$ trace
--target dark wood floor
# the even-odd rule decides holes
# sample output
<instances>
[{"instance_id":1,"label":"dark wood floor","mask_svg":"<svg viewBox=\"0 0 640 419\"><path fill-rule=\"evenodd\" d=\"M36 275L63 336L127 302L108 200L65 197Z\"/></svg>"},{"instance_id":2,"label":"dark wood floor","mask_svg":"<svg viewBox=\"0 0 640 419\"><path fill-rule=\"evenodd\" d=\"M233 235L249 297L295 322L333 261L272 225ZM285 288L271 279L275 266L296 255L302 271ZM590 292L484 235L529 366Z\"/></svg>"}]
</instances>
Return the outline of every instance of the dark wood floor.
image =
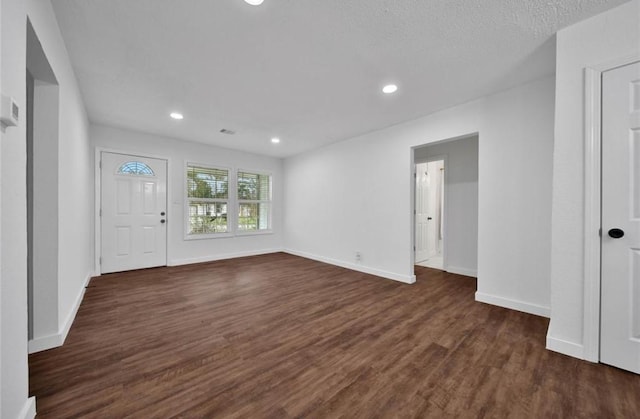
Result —
<instances>
[{"instance_id":1,"label":"dark wood floor","mask_svg":"<svg viewBox=\"0 0 640 419\"><path fill-rule=\"evenodd\" d=\"M29 356L31 394L37 396L38 418L94 417L99 418L241 417L246 418L504 417L521 418L625 418L640 417L640 377L611 367L584 362L544 350L547 319L474 302L475 280L416 266L417 284L407 285L284 254L275 254L189 266L155 269L103 276L92 280L64 347Z\"/></svg>"}]
</instances>

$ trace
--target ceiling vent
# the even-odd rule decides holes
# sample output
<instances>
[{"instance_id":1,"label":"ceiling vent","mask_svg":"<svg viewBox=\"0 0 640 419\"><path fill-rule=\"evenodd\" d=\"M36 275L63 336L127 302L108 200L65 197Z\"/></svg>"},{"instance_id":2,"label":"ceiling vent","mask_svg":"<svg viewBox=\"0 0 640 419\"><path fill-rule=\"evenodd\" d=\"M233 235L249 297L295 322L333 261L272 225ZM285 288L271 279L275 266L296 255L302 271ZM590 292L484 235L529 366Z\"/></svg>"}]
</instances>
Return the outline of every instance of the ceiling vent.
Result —
<instances>
[{"instance_id":1,"label":"ceiling vent","mask_svg":"<svg viewBox=\"0 0 640 419\"><path fill-rule=\"evenodd\" d=\"M237 132L231 130L225 129L221 129L220 132L221 133L229 135L233 135Z\"/></svg>"}]
</instances>

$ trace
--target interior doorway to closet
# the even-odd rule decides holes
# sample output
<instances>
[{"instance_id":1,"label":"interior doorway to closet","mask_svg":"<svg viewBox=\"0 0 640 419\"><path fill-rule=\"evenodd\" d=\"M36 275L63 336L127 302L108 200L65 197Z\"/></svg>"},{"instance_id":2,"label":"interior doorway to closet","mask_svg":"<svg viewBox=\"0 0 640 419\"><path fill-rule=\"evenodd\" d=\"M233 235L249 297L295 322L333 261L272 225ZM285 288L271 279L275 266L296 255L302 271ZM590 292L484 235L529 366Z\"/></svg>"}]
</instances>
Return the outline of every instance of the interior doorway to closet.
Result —
<instances>
[{"instance_id":1,"label":"interior doorway to closet","mask_svg":"<svg viewBox=\"0 0 640 419\"><path fill-rule=\"evenodd\" d=\"M442 270L444 265L443 260L444 216L444 190L445 162L444 158L416 164L416 177L415 224L416 228L415 237L415 258L416 264Z\"/></svg>"},{"instance_id":2,"label":"interior doorway to closet","mask_svg":"<svg viewBox=\"0 0 640 419\"><path fill-rule=\"evenodd\" d=\"M473 277L477 276L478 231L478 192L479 178L478 174L479 140L478 133L414 147L413 160L415 171L414 218L413 238L415 264L457 274Z\"/></svg>"}]
</instances>

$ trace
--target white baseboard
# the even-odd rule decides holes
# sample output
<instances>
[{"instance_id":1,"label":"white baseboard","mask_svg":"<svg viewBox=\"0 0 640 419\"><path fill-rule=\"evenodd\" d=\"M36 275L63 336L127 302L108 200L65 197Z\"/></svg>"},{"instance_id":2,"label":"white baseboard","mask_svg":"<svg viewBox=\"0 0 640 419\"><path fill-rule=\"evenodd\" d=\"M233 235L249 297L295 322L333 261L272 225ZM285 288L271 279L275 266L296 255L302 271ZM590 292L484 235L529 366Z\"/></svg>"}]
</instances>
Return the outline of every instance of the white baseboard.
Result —
<instances>
[{"instance_id":1,"label":"white baseboard","mask_svg":"<svg viewBox=\"0 0 640 419\"><path fill-rule=\"evenodd\" d=\"M476 301L494 305L536 315L549 318L550 316L550 308L548 307L521 301L478 292L475 292L475 299Z\"/></svg>"},{"instance_id":2,"label":"white baseboard","mask_svg":"<svg viewBox=\"0 0 640 419\"><path fill-rule=\"evenodd\" d=\"M416 279L415 275L403 275L391 272L381 270L353 263L346 262L334 259L303 252L301 252L289 249L285 249L284 252L297 256L318 261L329 264L377 276L405 283L410 284L415 283Z\"/></svg>"},{"instance_id":3,"label":"white baseboard","mask_svg":"<svg viewBox=\"0 0 640 419\"><path fill-rule=\"evenodd\" d=\"M26 400L26 401L21 411L17 417L19 419L31 419L35 418L36 414L36 402L35 397L31 397Z\"/></svg>"},{"instance_id":4,"label":"white baseboard","mask_svg":"<svg viewBox=\"0 0 640 419\"><path fill-rule=\"evenodd\" d=\"M556 338L555 338L547 334L546 341L546 349L566 355L577 358L581 359L585 359L584 354L584 347L583 345Z\"/></svg>"},{"instance_id":5,"label":"white baseboard","mask_svg":"<svg viewBox=\"0 0 640 419\"><path fill-rule=\"evenodd\" d=\"M82 287L75 300L74 305L69 313L62 326L56 334L34 338L28 342L28 353L30 354L58 347L62 346L64 343L77 314L79 308L82 302L86 289L90 280L94 275L93 273L89 273L84 280Z\"/></svg>"},{"instance_id":6,"label":"white baseboard","mask_svg":"<svg viewBox=\"0 0 640 419\"><path fill-rule=\"evenodd\" d=\"M458 267L452 266L447 266L444 271L451 273L466 276L477 278L477 270L473 270L465 268Z\"/></svg>"},{"instance_id":7,"label":"white baseboard","mask_svg":"<svg viewBox=\"0 0 640 419\"><path fill-rule=\"evenodd\" d=\"M62 346L64 341L61 333L56 333L51 335L36 337L28 341L28 353L31 354Z\"/></svg>"},{"instance_id":8,"label":"white baseboard","mask_svg":"<svg viewBox=\"0 0 640 419\"><path fill-rule=\"evenodd\" d=\"M69 313L63 325L61 332L62 339L62 343L64 343L74 321L84 297L86 289L92 277L95 276L93 273L89 273L85 278L81 289L77 296L72 309Z\"/></svg>"},{"instance_id":9,"label":"white baseboard","mask_svg":"<svg viewBox=\"0 0 640 419\"><path fill-rule=\"evenodd\" d=\"M271 249L264 249L252 251L248 251L213 255L195 258L174 259L170 261L168 261L167 266L178 266L192 264L209 262L228 259L243 257L262 255L267 254L281 252L285 251L281 248L275 248Z\"/></svg>"}]
</instances>

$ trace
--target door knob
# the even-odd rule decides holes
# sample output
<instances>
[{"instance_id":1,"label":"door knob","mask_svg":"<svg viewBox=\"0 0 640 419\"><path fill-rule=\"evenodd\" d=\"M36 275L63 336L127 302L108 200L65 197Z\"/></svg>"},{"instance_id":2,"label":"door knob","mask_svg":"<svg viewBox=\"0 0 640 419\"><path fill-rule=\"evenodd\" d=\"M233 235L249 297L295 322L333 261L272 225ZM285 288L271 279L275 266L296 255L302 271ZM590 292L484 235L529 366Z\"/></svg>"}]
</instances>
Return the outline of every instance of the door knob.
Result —
<instances>
[{"instance_id":1,"label":"door knob","mask_svg":"<svg viewBox=\"0 0 640 419\"><path fill-rule=\"evenodd\" d=\"M164 211L160 213L161 216L165 216L165 212Z\"/></svg>"},{"instance_id":2,"label":"door knob","mask_svg":"<svg viewBox=\"0 0 640 419\"><path fill-rule=\"evenodd\" d=\"M432 217L427 217L427 220L432 220Z\"/></svg>"},{"instance_id":3,"label":"door knob","mask_svg":"<svg viewBox=\"0 0 640 419\"><path fill-rule=\"evenodd\" d=\"M617 239L622 238L624 235L624 231L618 228L613 228L608 231L608 235L612 238Z\"/></svg>"},{"instance_id":4,"label":"door knob","mask_svg":"<svg viewBox=\"0 0 640 419\"><path fill-rule=\"evenodd\" d=\"M166 221L165 219L161 219L160 222L164 224Z\"/></svg>"}]
</instances>

